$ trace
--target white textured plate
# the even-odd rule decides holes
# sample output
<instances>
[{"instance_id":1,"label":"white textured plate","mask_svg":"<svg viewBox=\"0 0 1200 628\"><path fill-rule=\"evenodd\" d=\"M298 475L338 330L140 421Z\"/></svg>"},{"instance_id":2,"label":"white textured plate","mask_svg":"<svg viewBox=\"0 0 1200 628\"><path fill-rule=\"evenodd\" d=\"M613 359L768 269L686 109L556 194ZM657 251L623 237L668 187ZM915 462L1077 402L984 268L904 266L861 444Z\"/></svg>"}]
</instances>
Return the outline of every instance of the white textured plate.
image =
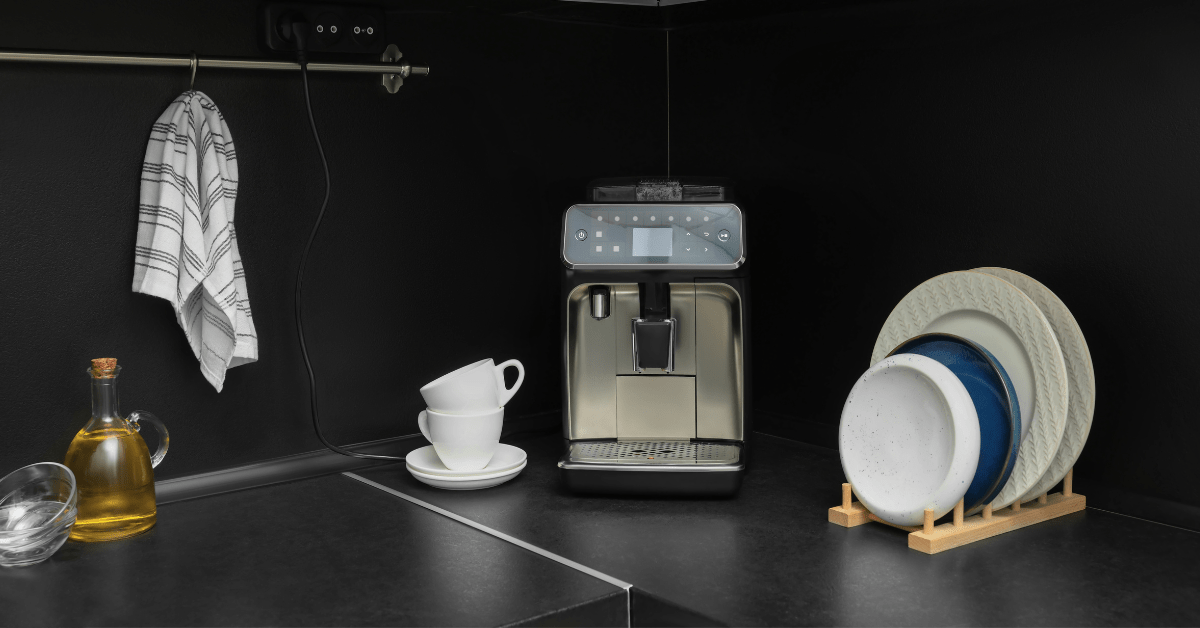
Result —
<instances>
[{"instance_id":1,"label":"white textured plate","mask_svg":"<svg viewBox=\"0 0 1200 628\"><path fill-rule=\"evenodd\" d=\"M526 461L526 454L522 449L502 443L497 448L490 462L482 469L465 471L461 470L451 470L445 467L431 444L412 451L406 457L406 464L419 472L432 475L455 477L471 477L483 475L488 475L514 468Z\"/></svg>"},{"instance_id":2,"label":"white textured plate","mask_svg":"<svg viewBox=\"0 0 1200 628\"><path fill-rule=\"evenodd\" d=\"M449 490L474 490L488 488L504 483L516 477L527 465L527 461L514 468L496 473L466 477L456 477L435 475L422 473L406 465L407 470L418 480L428 485Z\"/></svg>"},{"instance_id":3,"label":"white textured plate","mask_svg":"<svg viewBox=\"0 0 1200 628\"><path fill-rule=\"evenodd\" d=\"M1051 326L1036 304L1017 287L995 276L971 271L956 271L929 279L906 295L890 314L877 339L872 355L872 364L882 360L896 346L914 336L934 332L950 333L979 343L996 356L1009 374L1017 393L1022 415L1022 443L1010 480L991 504L997 509L1009 505L1030 491L1046 473L1055 457L1064 431L1068 405L1068 380L1063 356Z\"/></svg>"},{"instance_id":4,"label":"white textured plate","mask_svg":"<svg viewBox=\"0 0 1200 628\"><path fill-rule=\"evenodd\" d=\"M1077 322L1067 307L1052 291L1036 280L1019 272L1001 268L988 267L974 270L1001 278L1020 289L1036 303L1051 325L1062 351L1068 376L1069 388L1068 414L1062 440L1055 457L1046 473L1021 499L1027 502L1046 492L1062 480L1075 463L1082 451L1091 427L1095 405L1095 379L1092 359L1084 336Z\"/></svg>"},{"instance_id":5,"label":"white textured plate","mask_svg":"<svg viewBox=\"0 0 1200 628\"><path fill-rule=\"evenodd\" d=\"M980 430L974 403L963 383L951 370L932 358L915 354L901 354L886 358L866 371L852 389L843 408L839 428L839 451L844 472L860 500L870 512L893 524L910 526L921 525L925 508L934 508L935 518L945 515L963 498L975 474L980 452Z\"/></svg>"}]
</instances>

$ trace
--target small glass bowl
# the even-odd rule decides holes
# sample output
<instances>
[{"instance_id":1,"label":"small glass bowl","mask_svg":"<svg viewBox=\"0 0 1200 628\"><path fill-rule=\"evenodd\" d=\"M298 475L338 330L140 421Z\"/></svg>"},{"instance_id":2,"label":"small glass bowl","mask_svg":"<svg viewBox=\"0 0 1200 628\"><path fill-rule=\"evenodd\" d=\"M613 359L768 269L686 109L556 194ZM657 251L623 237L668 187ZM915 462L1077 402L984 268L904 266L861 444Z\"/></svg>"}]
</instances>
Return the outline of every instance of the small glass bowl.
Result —
<instances>
[{"instance_id":1,"label":"small glass bowl","mask_svg":"<svg viewBox=\"0 0 1200 628\"><path fill-rule=\"evenodd\" d=\"M26 566L36 564L49 558L65 543L78 514L78 493L75 478L71 470L61 464L45 462L23 467L0 479L0 567Z\"/></svg>"}]
</instances>

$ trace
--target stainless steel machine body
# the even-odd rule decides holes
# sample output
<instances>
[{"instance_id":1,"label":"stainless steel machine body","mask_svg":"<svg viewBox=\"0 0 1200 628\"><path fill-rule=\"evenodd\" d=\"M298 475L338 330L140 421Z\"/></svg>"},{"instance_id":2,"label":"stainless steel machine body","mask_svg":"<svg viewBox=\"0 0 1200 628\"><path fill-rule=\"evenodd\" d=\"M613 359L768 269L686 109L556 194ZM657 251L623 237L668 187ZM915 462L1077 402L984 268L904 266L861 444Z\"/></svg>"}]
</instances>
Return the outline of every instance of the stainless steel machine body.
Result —
<instances>
[{"instance_id":1,"label":"stainless steel machine body","mask_svg":"<svg viewBox=\"0 0 1200 628\"><path fill-rule=\"evenodd\" d=\"M745 468L749 425L747 349L748 277L745 267L744 216L736 204L614 204L573 205L564 215L563 238L564 430L565 452L559 464L569 487L579 492L654 493L728 496L736 491Z\"/></svg>"}]
</instances>

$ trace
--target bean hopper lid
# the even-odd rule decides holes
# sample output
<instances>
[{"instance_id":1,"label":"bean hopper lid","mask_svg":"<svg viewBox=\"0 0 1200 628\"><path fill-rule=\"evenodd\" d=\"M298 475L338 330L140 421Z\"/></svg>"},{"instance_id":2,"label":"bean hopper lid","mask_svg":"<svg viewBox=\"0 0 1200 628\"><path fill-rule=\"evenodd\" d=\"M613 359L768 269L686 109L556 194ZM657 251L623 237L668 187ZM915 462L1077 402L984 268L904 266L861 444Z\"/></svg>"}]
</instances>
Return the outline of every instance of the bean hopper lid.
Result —
<instances>
[{"instance_id":1,"label":"bean hopper lid","mask_svg":"<svg viewBox=\"0 0 1200 628\"><path fill-rule=\"evenodd\" d=\"M596 179L588 184L587 199L593 203L660 203L673 202L692 203L715 202L732 202L732 187L728 179L713 177L676 177L672 178L650 177L620 177Z\"/></svg>"}]
</instances>

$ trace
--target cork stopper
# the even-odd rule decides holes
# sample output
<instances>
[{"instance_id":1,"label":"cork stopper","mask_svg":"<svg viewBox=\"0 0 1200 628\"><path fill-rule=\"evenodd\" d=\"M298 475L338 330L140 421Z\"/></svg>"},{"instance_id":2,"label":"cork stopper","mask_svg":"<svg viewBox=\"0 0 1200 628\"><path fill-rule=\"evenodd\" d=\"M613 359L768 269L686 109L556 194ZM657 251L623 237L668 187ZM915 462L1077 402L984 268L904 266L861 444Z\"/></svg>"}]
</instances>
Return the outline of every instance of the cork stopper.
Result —
<instances>
[{"instance_id":1,"label":"cork stopper","mask_svg":"<svg viewBox=\"0 0 1200 628\"><path fill-rule=\"evenodd\" d=\"M112 378L116 376L117 358L98 358L91 360L91 373L94 378Z\"/></svg>"}]
</instances>

